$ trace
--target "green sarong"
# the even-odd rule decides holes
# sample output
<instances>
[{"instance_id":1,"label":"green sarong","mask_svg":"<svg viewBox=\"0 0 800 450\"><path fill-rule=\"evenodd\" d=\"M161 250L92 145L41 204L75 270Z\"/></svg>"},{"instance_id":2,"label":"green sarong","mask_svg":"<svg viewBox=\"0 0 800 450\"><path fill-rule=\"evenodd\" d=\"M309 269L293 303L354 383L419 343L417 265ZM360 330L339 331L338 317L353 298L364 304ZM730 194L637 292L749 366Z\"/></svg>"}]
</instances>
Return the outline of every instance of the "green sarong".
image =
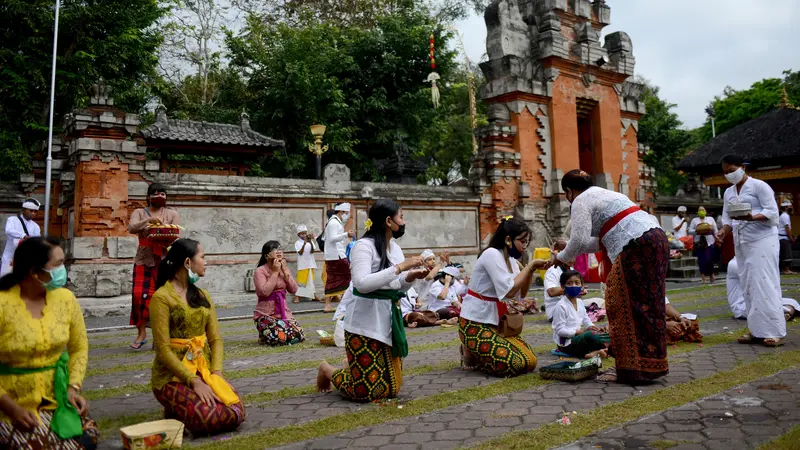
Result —
<instances>
[{"instance_id":1,"label":"green sarong","mask_svg":"<svg viewBox=\"0 0 800 450\"><path fill-rule=\"evenodd\" d=\"M392 302L392 315L391 319L392 323L392 352L394 357L407 357L408 353L408 345L402 315L399 304L400 300L405 295L401 292L396 290L377 290L366 294L359 292L354 286L353 291L353 295L365 298L380 300L387 300Z\"/></svg>"},{"instance_id":2,"label":"green sarong","mask_svg":"<svg viewBox=\"0 0 800 450\"><path fill-rule=\"evenodd\" d=\"M11 367L0 363L0 376L5 375L23 375L51 370L55 370L54 381L54 392L57 403L51 422L51 429L60 439L70 439L78 437L83 434L82 422L78 412L69 401L68 396L69 373L68 368L69 356L66 351L61 354L59 359L55 365L37 368L23 368Z\"/></svg>"},{"instance_id":3,"label":"green sarong","mask_svg":"<svg viewBox=\"0 0 800 450\"><path fill-rule=\"evenodd\" d=\"M605 344L610 342L610 338L608 333L595 333L591 331L587 331L571 338L571 342L569 346L558 348L563 352L571 355L575 357L583 358L588 353L606 348Z\"/></svg>"}]
</instances>

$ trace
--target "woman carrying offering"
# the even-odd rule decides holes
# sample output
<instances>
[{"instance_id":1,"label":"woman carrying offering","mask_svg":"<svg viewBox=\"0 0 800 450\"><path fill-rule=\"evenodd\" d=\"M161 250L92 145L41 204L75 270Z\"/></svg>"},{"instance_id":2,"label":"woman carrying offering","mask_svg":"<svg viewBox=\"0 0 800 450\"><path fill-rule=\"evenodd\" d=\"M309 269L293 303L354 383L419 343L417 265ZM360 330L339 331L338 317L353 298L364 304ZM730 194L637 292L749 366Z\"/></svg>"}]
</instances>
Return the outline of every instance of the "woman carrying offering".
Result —
<instances>
[{"instance_id":1,"label":"woman carrying offering","mask_svg":"<svg viewBox=\"0 0 800 450\"><path fill-rule=\"evenodd\" d=\"M566 270L579 254L602 250L605 256L604 267L612 267L607 275L606 302L611 342L610 354L615 357L617 370L611 369L602 376L600 380L633 383L656 379L668 374L665 319L665 283L669 260L669 246L666 234L650 217L623 194L593 186L592 177L585 172L577 169L566 173L561 182L566 198L571 204L571 231L569 243L560 240L555 249L562 251L556 256L556 263Z\"/></svg>"},{"instance_id":2,"label":"woman carrying offering","mask_svg":"<svg viewBox=\"0 0 800 450\"><path fill-rule=\"evenodd\" d=\"M171 247L159 268L158 288L151 302L151 318L156 354L152 369L151 384L155 397L165 407L165 418L180 420L194 437L234 431L245 419L244 407L237 394L222 376L223 358L223 344L220 333L215 308L207 291L196 288L195 283L205 274L206 266L203 250L197 241L189 239L178 239Z\"/></svg>"},{"instance_id":3,"label":"woman carrying offering","mask_svg":"<svg viewBox=\"0 0 800 450\"><path fill-rule=\"evenodd\" d=\"M389 199L379 199L369 210L365 233L352 250L351 259L353 298L344 320L345 346L349 367L337 370L325 361L321 363L317 378L317 387L320 392L328 392L332 384L345 397L360 401L373 401L397 396L402 384L402 359L409 353L399 303L403 295L417 280L427 276L428 269L413 269L423 265L423 259L419 256L406 259L396 241L406 232L402 209L398 203Z\"/></svg>"},{"instance_id":4,"label":"woman carrying offering","mask_svg":"<svg viewBox=\"0 0 800 450\"><path fill-rule=\"evenodd\" d=\"M304 340L304 332L294 318L286 302L287 291L294 294L298 291L298 285L288 268L278 241L268 241L262 248L262 255L254 275L254 280L258 301L253 317L258 333L260 343L273 346L299 343Z\"/></svg>"},{"instance_id":5,"label":"woman carrying offering","mask_svg":"<svg viewBox=\"0 0 800 450\"><path fill-rule=\"evenodd\" d=\"M694 236L694 247L697 256L703 283L707 282L705 277L709 277L709 281L713 283L715 279L714 272L714 257L715 237L718 232L715 219L707 216L706 209L702 206L698 208L698 216L692 220L689 226L689 233Z\"/></svg>"},{"instance_id":6,"label":"woman carrying offering","mask_svg":"<svg viewBox=\"0 0 800 450\"><path fill-rule=\"evenodd\" d=\"M739 343L746 344L761 342L766 346L773 347L783 345L786 334L786 326L781 299L779 264L778 220L779 216L778 208L772 188L766 182L748 176L745 172L743 159L735 155L727 155L722 160L722 168L726 178L732 185L724 193L723 220L724 226L717 236L718 240L723 241L728 235L733 234L736 259L741 286L746 305L748 328L750 333L739 338ZM748 211L745 215L731 214L731 210L741 205L749 205Z\"/></svg>"},{"instance_id":7,"label":"woman carrying offering","mask_svg":"<svg viewBox=\"0 0 800 450\"><path fill-rule=\"evenodd\" d=\"M130 233L138 235L139 243L134 261L132 288L132 304L130 324L137 327L138 333L136 340L130 345L132 349L140 350L147 341L147 335L146 328L149 323L149 309L150 301L156 289L156 284L158 267L166 251L167 243L160 243L148 239L147 228L152 225L180 225L179 215L175 210L166 207L166 192L163 186L157 183L153 183L147 189L147 207L136 209L131 215L128 229Z\"/></svg>"},{"instance_id":8,"label":"woman carrying offering","mask_svg":"<svg viewBox=\"0 0 800 450\"><path fill-rule=\"evenodd\" d=\"M0 279L0 449L42 449L71 450L96 448L99 435L96 423L88 417L88 405L80 393L88 361L88 341L82 313L78 303L71 291L62 288L67 280L67 272L64 266L64 253L56 241L35 236L21 242L14 253L13 271Z\"/></svg>"},{"instance_id":9,"label":"woman carrying offering","mask_svg":"<svg viewBox=\"0 0 800 450\"><path fill-rule=\"evenodd\" d=\"M459 337L462 343L462 365L475 368L488 374L503 377L521 375L535 370L537 361L531 347L519 337L502 337L498 330L499 321L508 310L505 300L519 298L527 292L533 279L534 271L547 267L548 262L534 260L521 270L517 262L531 241L531 231L524 221L509 216L503 219L493 235L487 248L483 250L475 265L470 279L468 292L463 301L459 324Z\"/></svg>"},{"instance_id":10,"label":"woman carrying offering","mask_svg":"<svg viewBox=\"0 0 800 450\"><path fill-rule=\"evenodd\" d=\"M564 272L560 277L560 283L564 290L564 294L554 308L552 325L553 331L553 337L559 351L580 358L591 358L595 356L607 357L607 348L610 341L608 333L593 324L588 315L584 303L578 297L585 294L582 277L579 272L574 270Z\"/></svg>"}]
</instances>

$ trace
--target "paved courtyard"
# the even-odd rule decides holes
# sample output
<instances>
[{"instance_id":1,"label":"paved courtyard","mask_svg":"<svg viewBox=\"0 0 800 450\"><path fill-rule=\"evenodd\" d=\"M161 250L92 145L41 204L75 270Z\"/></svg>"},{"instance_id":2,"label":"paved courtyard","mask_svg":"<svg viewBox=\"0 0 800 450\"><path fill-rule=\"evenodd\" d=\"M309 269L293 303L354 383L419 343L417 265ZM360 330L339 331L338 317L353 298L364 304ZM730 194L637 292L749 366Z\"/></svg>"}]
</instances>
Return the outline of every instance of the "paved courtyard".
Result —
<instances>
[{"instance_id":1,"label":"paved courtyard","mask_svg":"<svg viewBox=\"0 0 800 450\"><path fill-rule=\"evenodd\" d=\"M652 384L635 387L591 381L576 384L543 381L537 373L511 379L499 379L460 369L458 362L458 341L456 328L408 329L409 357L405 360L403 385L399 399L378 404L352 403L335 394L316 394L313 387L317 366L323 358L336 365L342 364L344 349L319 346L316 330L333 331L331 316L318 313L302 314L297 317L306 332L307 342L292 347L269 348L258 345L252 320L234 320L221 322L225 344L225 372L242 396L247 407L247 420L237 432L213 438L184 440L188 446L244 450L265 448L310 449L376 448L384 449L515 448L613 449L634 448L712 449L765 448L792 448L769 442L791 432L800 422L800 328L790 324L789 344L779 349L740 345L735 342L747 323L731 318L722 283L709 288L692 287L668 291L671 302L680 312L698 314L705 343L670 346L670 375ZM121 448L118 427L161 418L160 409L148 386L153 353L148 347L138 352L128 348L132 331L90 333L90 367L84 384L91 412L103 430L102 449ZM524 337L536 351L540 367L554 361L551 329L543 314L527 316ZM784 277L783 288L785 297L800 298L800 277Z\"/></svg>"}]
</instances>

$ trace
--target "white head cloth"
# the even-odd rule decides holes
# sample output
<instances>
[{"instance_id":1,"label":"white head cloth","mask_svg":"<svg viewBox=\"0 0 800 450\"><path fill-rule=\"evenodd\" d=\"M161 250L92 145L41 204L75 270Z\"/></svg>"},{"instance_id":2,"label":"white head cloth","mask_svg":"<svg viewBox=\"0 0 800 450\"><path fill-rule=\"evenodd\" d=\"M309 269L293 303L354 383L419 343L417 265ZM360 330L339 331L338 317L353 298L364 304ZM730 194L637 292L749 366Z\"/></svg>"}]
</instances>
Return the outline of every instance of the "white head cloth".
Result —
<instances>
[{"instance_id":1,"label":"white head cloth","mask_svg":"<svg viewBox=\"0 0 800 450\"><path fill-rule=\"evenodd\" d=\"M334 210L338 212L340 211L343 212L350 212L352 206L348 203L342 203L336 206L335 206Z\"/></svg>"},{"instance_id":2,"label":"white head cloth","mask_svg":"<svg viewBox=\"0 0 800 450\"><path fill-rule=\"evenodd\" d=\"M421 254L421 256L423 260L427 260L428 258L435 257L435 254L429 249L425 249Z\"/></svg>"},{"instance_id":3,"label":"white head cloth","mask_svg":"<svg viewBox=\"0 0 800 450\"><path fill-rule=\"evenodd\" d=\"M34 211L38 211L40 208L40 203L36 200L31 198L25 200L22 205L22 208Z\"/></svg>"},{"instance_id":4,"label":"white head cloth","mask_svg":"<svg viewBox=\"0 0 800 450\"><path fill-rule=\"evenodd\" d=\"M788 200L784 200L781 204L782 207L792 206L792 203Z\"/></svg>"},{"instance_id":5,"label":"white head cloth","mask_svg":"<svg viewBox=\"0 0 800 450\"><path fill-rule=\"evenodd\" d=\"M306 225L305 225L302 224L297 226L297 231L295 232L299 233L303 232L307 232L308 230Z\"/></svg>"},{"instance_id":6,"label":"white head cloth","mask_svg":"<svg viewBox=\"0 0 800 450\"><path fill-rule=\"evenodd\" d=\"M684 206L680 206L677 211L680 212L686 212L687 210L688 209Z\"/></svg>"},{"instance_id":7,"label":"white head cloth","mask_svg":"<svg viewBox=\"0 0 800 450\"><path fill-rule=\"evenodd\" d=\"M442 272L453 277L454 278L459 278L460 274L460 272L458 268L453 266L448 266L443 269Z\"/></svg>"}]
</instances>

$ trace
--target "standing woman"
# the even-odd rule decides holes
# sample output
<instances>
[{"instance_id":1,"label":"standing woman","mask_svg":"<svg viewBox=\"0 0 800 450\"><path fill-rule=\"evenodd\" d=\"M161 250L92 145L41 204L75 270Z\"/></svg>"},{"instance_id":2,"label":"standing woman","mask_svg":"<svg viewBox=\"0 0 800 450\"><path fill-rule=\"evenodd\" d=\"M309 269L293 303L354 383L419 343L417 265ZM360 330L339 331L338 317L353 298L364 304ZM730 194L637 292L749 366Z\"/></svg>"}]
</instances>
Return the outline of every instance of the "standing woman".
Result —
<instances>
[{"instance_id":1,"label":"standing woman","mask_svg":"<svg viewBox=\"0 0 800 450\"><path fill-rule=\"evenodd\" d=\"M402 209L397 202L389 199L379 199L371 207L365 227L366 231L351 252L351 266L353 285L353 298L344 320L345 346L349 368L337 370L325 361L320 365L317 380L317 387L320 392L328 392L332 384L344 397L360 401L370 401L396 397L402 385L402 359L408 355L408 349L399 301L415 281L426 276L429 269L413 269L423 265L423 259L419 256L406 259L400 247L394 240L402 237L405 232L405 223Z\"/></svg>"},{"instance_id":2,"label":"standing woman","mask_svg":"<svg viewBox=\"0 0 800 450\"><path fill-rule=\"evenodd\" d=\"M152 327L156 353L151 376L151 385L155 396L165 409L165 418L180 420L194 437L234 431L245 419L244 407L237 394L223 377L223 346L215 309L208 292L194 286L206 271L205 255L198 242L190 239L179 239L173 243L165 258L161 263L157 283L158 288L151 302Z\"/></svg>"},{"instance_id":3,"label":"standing woman","mask_svg":"<svg viewBox=\"0 0 800 450\"><path fill-rule=\"evenodd\" d=\"M490 375L505 377L521 375L535 370L537 361L531 348L521 337L502 337L498 331L499 321L507 310L505 299L519 299L528 292L535 270L546 267L548 262L534 260L521 269L517 262L522 256L531 240L531 231L525 222L517 218L507 217L502 220L492 237L487 248L481 253L473 269L468 291L463 300L459 324L459 337L461 341L462 365L476 368Z\"/></svg>"},{"instance_id":4,"label":"standing woman","mask_svg":"<svg viewBox=\"0 0 800 450\"><path fill-rule=\"evenodd\" d=\"M697 256L703 283L707 282L705 277L709 277L709 281L713 283L715 279L714 274L714 250L716 241L715 237L718 232L715 219L707 216L706 209L702 206L698 208L698 216L691 221L689 228L689 233L694 236L694 247ZM706 224L703 226L699 225Z\"/></svg>"},{"instance_id":5,"label":"standing woman","mask_svg":"<svg viewBox=\"0 0 800 450\"><path fill-rule=\"evenodd\" d=\"M735 247L735 257L739 271L740 281L746 304L748 328L750 333L739 338L739 342L745 344L760 342L767 346L774 347L783 345L786 334L786 324L782 310L779 265L778 221L779 213L772 188L765 182L748 176L745 172L743 159L735 155L727 155L721 160L722 168L727 180L733 185L725 191L723 210L723 228L718 235L720 242L732 233ZM732 217L730 210L738 204L749 204L750 212L743 216Z\"/></svg>"},{"instance_id":6,"label":"standing woman","mask_svg":"<svg viewBox=\"0 0 800 450\"><path fill-rule=\"evenodd\" d=\"M166 245L148 240L146 230L149 225L167 224L180 225L180 219L177 211L166 207L166 191L160 183L153 183L148 187L147 196L147 207L136 209L131 216L128 229L130 233L138 235L139 239L139 244L134 262L132 286L132 304L130 324L137 327L138 331L137 337L130 347L137 350L142 348L147 341L147 335L146 328L149 323L149 306L151 298L155 292L158 268L159 264L166 253Z\"/></svg>"},{"instance_id":7,"label":"standing woman","mask_svg":"<svg viewBox=\"0 0 800 450\"><path fill-rule=\"evenodd\" d=\"M258 332L260 343L273 346L299 343L305 339L303 331L294 318L286 302L287 293L295 294L298 289L298 285L288 268L278 241L268 241L262 248L262 254L254 275L254 282L258 299L253 318Z\"/></svg>"},{"instance_id":8,"label":"standing woman","mask_svg":"<svg viewBox=\"0 0 800 450\"><path fill-rule=\"evenodd\" d=\"M567 200L571 203L571 232L569 242L560 241L557 245L556 263L566 270L579 254L602 250L605 256L604 267L611 267L607 277L606 303L611 341L610 355L615 356L616 368L606 372L599 380L633 383L656 379L668 373L666 341L665 283L669 260L669 246L666 234L650 217L623 194L593 186L591 176L581 170L569 171L563 178L561 184Z\"/></svg>"},{"instance_id":9,"label":"standing woman","mask_svg":"<svg viewBox=\"0 0 800 450\"><path fill-rule=\"evenodd\" d=\"M88 362L88 341L82 313L78 303L71 291L62 288L67 280L67 272L64 266L64 253L55 240L32 237L20 243L15 252L13 271L0 279L0 449L96 449L99 434L97 426L88 416L87 403L80 393Z\"/></svg>"}]
</instances>

